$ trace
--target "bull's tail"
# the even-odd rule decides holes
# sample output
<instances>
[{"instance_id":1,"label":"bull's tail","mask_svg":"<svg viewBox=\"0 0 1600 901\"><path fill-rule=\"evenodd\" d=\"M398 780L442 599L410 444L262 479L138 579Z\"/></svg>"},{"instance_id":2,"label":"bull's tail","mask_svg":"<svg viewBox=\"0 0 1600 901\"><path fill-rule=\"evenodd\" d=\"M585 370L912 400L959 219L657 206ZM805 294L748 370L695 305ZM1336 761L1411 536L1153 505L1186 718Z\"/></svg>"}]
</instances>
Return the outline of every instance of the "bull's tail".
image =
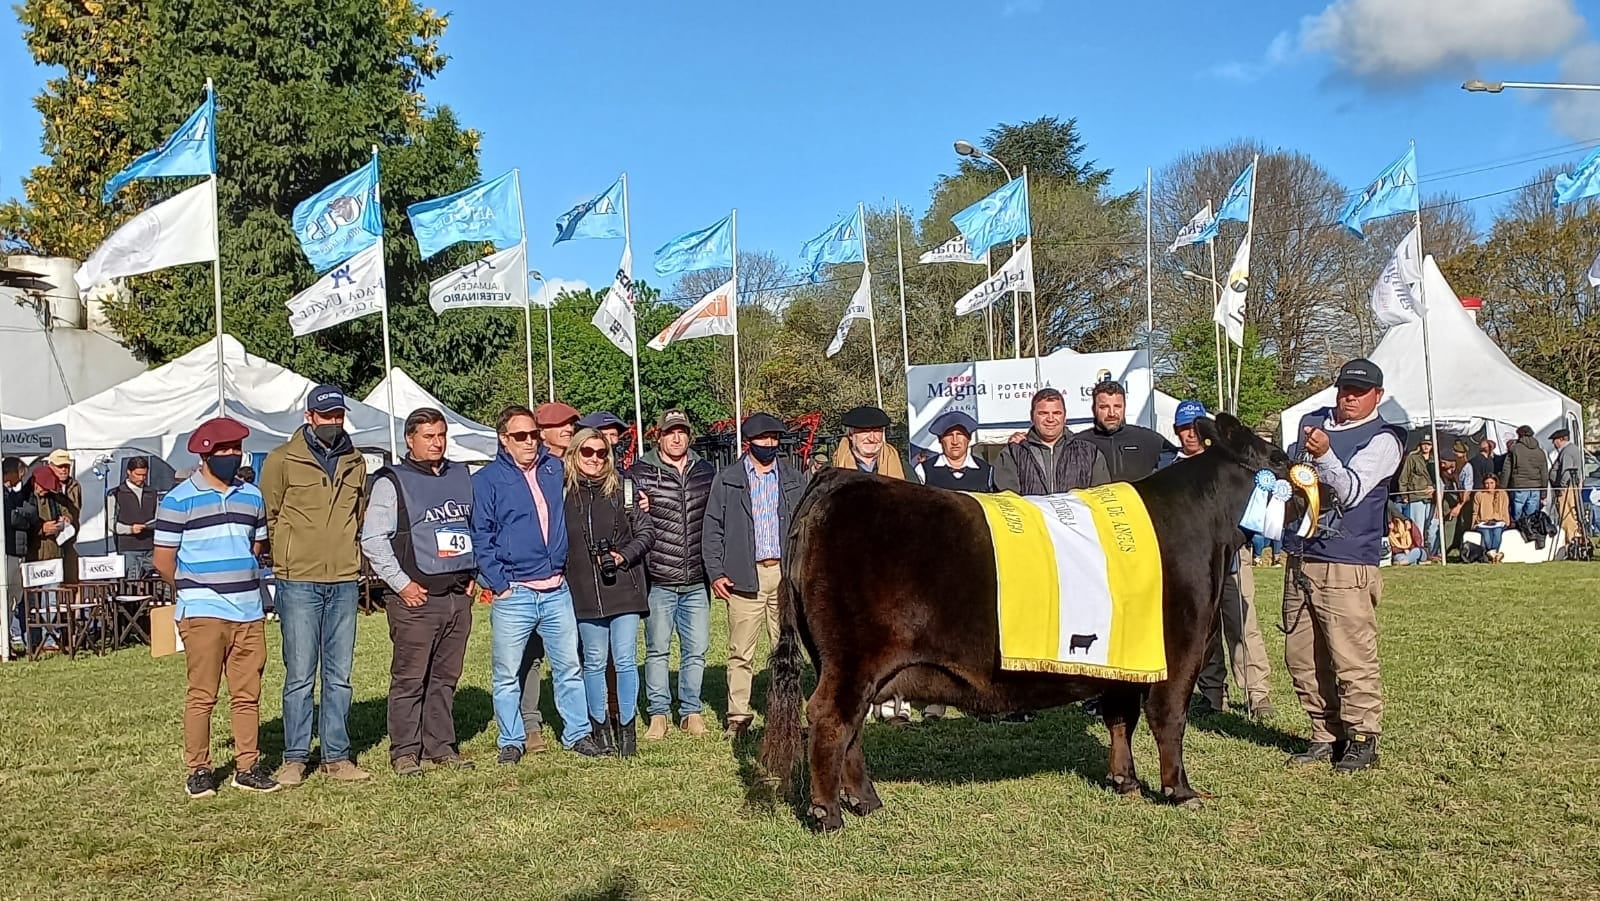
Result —
<instances>
[{"instance_id":1,"label":"bull's tail","mask_svg":"<svg viewBox=\"0 0 1600 901\"><path fill-rule=\"evenodd\" d=\"M783 560L783 573L780 584L779 638L770 655L771 675L759 761L768 778L777 780L780 796L787 796L791 788L794 768L802 749L801 706L803 699L803 652L799 630L800 602L796 571L804 559L804 543L797 528L791 535Z\"/></svg>"}]
</instances>

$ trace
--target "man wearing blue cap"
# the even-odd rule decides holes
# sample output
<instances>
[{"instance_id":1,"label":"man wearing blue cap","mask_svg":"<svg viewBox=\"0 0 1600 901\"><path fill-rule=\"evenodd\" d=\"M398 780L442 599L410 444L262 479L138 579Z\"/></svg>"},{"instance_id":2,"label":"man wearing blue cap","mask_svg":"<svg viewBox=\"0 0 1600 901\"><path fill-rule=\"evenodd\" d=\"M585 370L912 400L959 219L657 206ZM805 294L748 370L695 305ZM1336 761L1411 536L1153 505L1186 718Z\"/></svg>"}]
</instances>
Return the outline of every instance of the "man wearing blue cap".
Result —
<instances>
[{"instance_id":1,"label":"man wearing blue cap","mask_svg":"<svg viewBox=\"0 0 1600 901\"><path fill-rule=\"evenodd\" d=\"M1258 720L1267 720L1275 712L1270 700L1269 667L1265 648L1255 609L1253 575L1246 575L1240 565L1243 548L1229 561L1229 578L1224 580L1218 622L1213 625L1206 659L1196 683L1200 699L1194 711L1195 716L1226 711L1226 692L1227 662L1231 660L1234 685L1244 694L1248 713ZM1197 400L1184 400L1178 407L1174 417L1174 431L1181 444L1169 462L1176 462L1204 453L1205 446L1195 427L1195 421L1208 415L1203 405ZM1224 659L1224 641L1228 648Z\"/></svg>"},{"instance_id":2,"label":"man wearing blue cap","mask_svg":"<svg viewBox=\"0 0 1600 901\"><path fill-rule=\"evenodd\" d=\"M960 411L948 411L935 418L929 426L929 431L939 442L943 453L932 459L917 464L914 470L918 479L925 485L953 490L988 493L996 491L991 464L970 454L971 438L977 427L977 422L972 416Z\"/></svg>"},{"instance_id":3,"label":"man wearing blue cap","mask_svg":"<svg viewBox=\"0 0 1600 901\"><path fill-rule=\"evenodd\" d=\"M320 674L321 688L320 723L322 772L338 781L355 782L370 778L353 760L347 720L353 693L351 681L362 557L358 544L367 487L366 463L345 429L346 399L339 386L317 385L307 396L306 424L266 457L259 477L265 504L286 675L283 693L284 761L276 780L289 788L303 783L310 764L315 688Z\"/></svg>"}]
</instances>

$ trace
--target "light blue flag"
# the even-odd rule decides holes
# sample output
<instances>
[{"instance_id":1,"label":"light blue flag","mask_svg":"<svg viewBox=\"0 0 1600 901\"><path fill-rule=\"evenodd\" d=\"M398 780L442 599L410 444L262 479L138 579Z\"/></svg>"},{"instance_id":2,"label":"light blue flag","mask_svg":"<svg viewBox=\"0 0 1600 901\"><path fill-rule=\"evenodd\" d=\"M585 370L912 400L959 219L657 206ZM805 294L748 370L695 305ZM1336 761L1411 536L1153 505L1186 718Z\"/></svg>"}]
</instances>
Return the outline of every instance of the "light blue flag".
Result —
<instances>
[{"instance_id":1,"label":"light blue flag","mask_svg":"<svg viewBox=\"0 0 1600 901\"><path fill-rule=\"evenodd\" d=\"M1250 214L1256 162L1252 162L1235 180L1217 213L1206 227L1195 237L1195 243L1202 243L1216 238L1219 233L1220 223L1225 220L1248 222Z\"/></svg>"},{"instance_id":2,"label":"light blue flag","mask_svg":"<svg viewBox=\"0 0 1600 901\"><path fill-rule=\"evenodd\" d=\"M145 178L208 175L216 173L215 120L215 96L209 89L206 99L170 137L158 147L144 153L106 182L101 201L108 204L119 190L132 180Z\"/></svg>"},{"instance_id":3,"label":"light blue flag","mask_svg":"<svg viewBox=\"0 0 1600 901\"><path fill-rule=\"evenodd\" d=\"M863 261L864 253L862 238L862 226L858 208L857 212L842 218L822 233L804 244L801 251L801 257L807 264L809 281L816 282L822 265Z\"/></svg>"},{"instance_id":4,"label":"light blue flag","mask_svg":"<svg viewBox=\"0 0 1600 901\"><path fill-rule=\"evenodd\" d=\"M994 245L1014 240L1031 232L1028 198L1024 179L1014 179L973 205L952 216L952 222L966 238L973 258L979 258Z\"/></svg>"},{"instance_id":5,"label":"light blue flag","mask_svg":"<svg viewBox=\"0 0 1600 901\"><path fill-rule=\"evenodd\" d=\"M672 239L656 251L654 265L656 275L664 277L681 273L721 267L732 267L730 217L725 217L712 225Z\"/></svg>"},{"instance_id":6,"label":"light blue flag","mask_svg":"<svg viewBox=\"0 0 1600 901\"><path fill-rule=\"evenodd\" d=\"M520 189L516 171L512 170L490 181L481 182L454 194L413 204L407 208L422 259L427 259L457 242L492 242L499 250L522 241Z\"/></svg>"},{"instance_id":7,"label":"light blue flag","mask_svg":"<svg viewBox=\"0 0 1600 901\"><path fill-rule=\"evenodd\" d=\"M309 262L318 273L323 272L375 244L381 235L383 226L379 198L379 169L375 156L369 163L300 203L294 208L291 225Z\"/></svg>"},{"instance_id":8,"label":"light blue flag","mask_svg":"<svg viewBox=\"0 0 1600 901\"><path fill-rule=\"evenodd\" d=\"M1559 175L1555 179L1554 202L1557 206L1600 195L1600 148L1595 148L1572 172Z\"/></svg>"},{"instance_id":9,"label":"light blue flag","mask_svg":"<svg viewBox=\"0 0 1600 901\"><path fill-rule=\"evenodd\" d=\"M1358 236L1365 237L1361 226L1368 220L1405 212L1417 213L1419 209L1419 200L1414 145L1398 159L1384 170L1373 183L1347 203L1338 218L1339 222Z\"/></svg>"},{"instance_id":10,"label":"light blue flag","mask_svg":"<svg viewBox=\"0 0 1600 901\"><path fill-rule=\"evenodd\" d=\"M622 210L622 182L620 178L602 193L577 205L558 218L555 223L556 235L553 245L576 238L588 238L603 239L625 237L625 231Z\"/></svg>"}]
</instances>

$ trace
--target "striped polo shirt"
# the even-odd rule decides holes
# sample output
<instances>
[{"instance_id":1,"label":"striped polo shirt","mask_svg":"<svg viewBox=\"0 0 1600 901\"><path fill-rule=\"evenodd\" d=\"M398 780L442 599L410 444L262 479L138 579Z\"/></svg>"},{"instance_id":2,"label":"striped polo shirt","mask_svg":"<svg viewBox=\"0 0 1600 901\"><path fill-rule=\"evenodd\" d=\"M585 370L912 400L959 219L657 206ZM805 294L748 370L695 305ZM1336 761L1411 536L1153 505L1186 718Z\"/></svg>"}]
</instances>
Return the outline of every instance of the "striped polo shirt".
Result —
<instances>
[{"instance_id":1,"label":"striped polo shirt","mask_svg":"<svg viewBox=\"0 0 1600 901\"><path fill-rule=\"evenodd\" d=\"M177 593L176 618L208 617L237 622L250 622L264 618L257 561L251 543L267 539L265 503L258 489L249 483L221 491L210 485L199 471L162 498L155 525L154 542L157 547L178 549L175 582Z\"/></svg>"}]
</instances>

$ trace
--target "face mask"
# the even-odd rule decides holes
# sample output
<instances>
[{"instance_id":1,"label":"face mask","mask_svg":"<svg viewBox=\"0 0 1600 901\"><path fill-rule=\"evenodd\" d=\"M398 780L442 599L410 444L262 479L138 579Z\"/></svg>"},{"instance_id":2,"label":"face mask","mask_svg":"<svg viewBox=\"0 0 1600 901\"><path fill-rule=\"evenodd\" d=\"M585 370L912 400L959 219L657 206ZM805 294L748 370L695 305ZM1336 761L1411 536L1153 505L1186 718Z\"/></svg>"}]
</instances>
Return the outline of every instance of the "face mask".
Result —
<instances>
[{"instance_id":1,"label":"face mask","mask_svg":"<svg viewBox=\"0 0 1600 901\"><path fill-rule=\"evenodd\" d=\"M332 447L344 430L343 424L331 423L327 424L313 425L312 431L316 438L325 446Z\"/></svg>"},{"instance_id":2,"label":"face mask","mask_svg":"<svg viewBox=\"0 0 1600 901\"><path fill-rule=\"evenodd\" d=\"M770 464L778 457L779 447L776 445L770 446L758 445L752 443L749 447L749 452L753 459L764 465Z\"/></svg>"},{"instance_id":3,"label":"face mask","mask_svg":"<svg viewBox=\"0 0 1600 901\"><path fill-rule=\"evenodd\" d=\"M215 478L224 483L232 483L243 461L242 455L212 455L206 462L206 467Z\"/></svg>"}]
</instances>

